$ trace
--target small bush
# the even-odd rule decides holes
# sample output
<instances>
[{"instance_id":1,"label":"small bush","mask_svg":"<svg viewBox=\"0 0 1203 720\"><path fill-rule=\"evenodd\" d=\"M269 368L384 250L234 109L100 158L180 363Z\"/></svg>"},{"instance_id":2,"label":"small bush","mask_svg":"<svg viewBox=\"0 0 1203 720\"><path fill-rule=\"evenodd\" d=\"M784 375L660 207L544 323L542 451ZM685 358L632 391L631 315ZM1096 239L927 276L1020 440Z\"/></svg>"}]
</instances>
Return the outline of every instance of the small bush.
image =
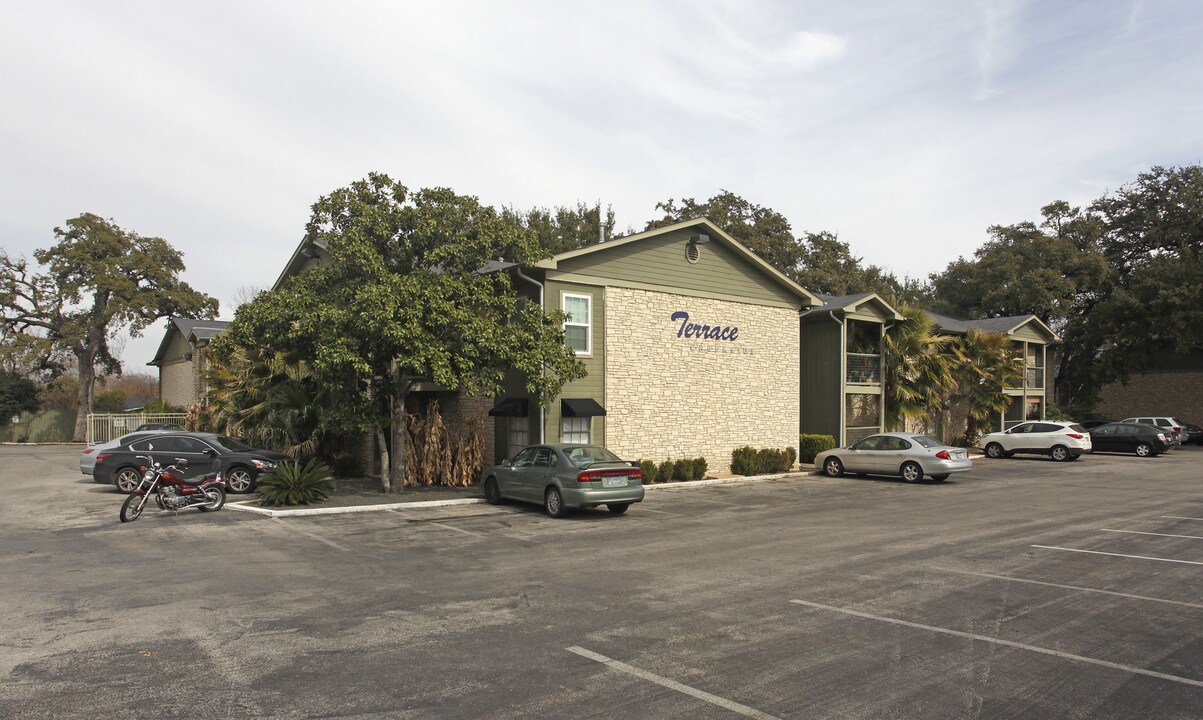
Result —
<instances>
[{"instance_id":1,"label":"small bush","mask_svg":"<svg viewBox=\"0 0 1203 720\"><path fill-rule=\"evenodd\" d=\"M694 468L693 467L693 460L689 459L680 459L674 462L673 480L684 481L693 479Z\"/></svg>"},{"instance_id":2,"label":"small bush","mask_svg":"<svg viewBox=\"0 0 1203 720\"><path fill-rule=\"evenodd\" d=\"M705 477L708 467L707 460L703 457L694 458L693 465L693 479L701 479Z\"/></svg>"},{"instance_id":3,"label":"small bush","mask_svg":"<svg viewBox=\"0 0 1203 720\"><path fill-rule=\"evenodd\" d=\"M657 468L656 479L657 482L668 482L672 480L675 467L675 463L670 460L659 464Z\"/></svg>"},{"instance_id":4,"label":"small bush","mask_svg":"<svg viewBox=\"0 0 1203 720\"><path fill-rule=\"evenodd\" d=\"M651 461L639 460L637 463L640 469L644 483L653 483L657 481L657 467L655 462Z\"/></svg>"},{"instance_id":5,"label":"small bush","mask_svg":"<svg viewBox=\"0 0 1203 720\"><path fill-rule=\"evenodd\" d=\"M258 478L257 485L261 504L271 506L311 504L329 499L334 492L335 486L329 466L315 460L310 460L302 466L298 461L283 461L270 471Z\"/></svg>"},{"instance_id":6,"label":"small bush","mask_svg":"<svg viewBox=\"0 0 1203 720\"><path fill-rule=\"evenodd\" d=\"M798 459L805 463L813 463L816 456L820 453L829 450L833 449L837 446L834 439L831 435L811 434L803 434L799 436L799 454Z\"/></svg>"},{"instance_id":7,"label":"small bush","mask_svg":"<svg viewBox=\"0 0 1203 720\"><path fill-rule=\"evenodd\" d=\"M748 476L782 472L788 471L793 465L796 459L796 452L793 448L779 449L755 449L749 446L745 446L734 451L732 457L731 472L737 474Z\"/></svg>"}]
</instances>

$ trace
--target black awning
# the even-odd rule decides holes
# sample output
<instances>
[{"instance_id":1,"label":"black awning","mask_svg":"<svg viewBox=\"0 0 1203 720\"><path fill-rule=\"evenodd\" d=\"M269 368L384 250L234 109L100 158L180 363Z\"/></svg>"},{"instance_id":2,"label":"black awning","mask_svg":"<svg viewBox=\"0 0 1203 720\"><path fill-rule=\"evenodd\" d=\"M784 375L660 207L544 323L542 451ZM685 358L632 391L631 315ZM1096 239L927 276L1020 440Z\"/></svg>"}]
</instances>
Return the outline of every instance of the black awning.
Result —
<instances>
[{"instance_id":1,"label":"black awning","mask_svg":"<svg viewBox=\"0 0 1203 720\"><path fill-rule=\"evenodd\" d=\"M602 416L606 415L606 411L601 405L591 398L581 398L579 399L561 399L561 411L563 416L568 417L583 417Z\"/></svg>"},{"instance_id":2,"label":"black awning","mask_svg":"<svg viewBox=\"0 0 1203 720\"><path fill-rule=\"evenodd\" d=\"M489 416L498 417L524 417L528 416L528 398L509 398L503 400L487 412Z\"/></svg>"}]
</instances>

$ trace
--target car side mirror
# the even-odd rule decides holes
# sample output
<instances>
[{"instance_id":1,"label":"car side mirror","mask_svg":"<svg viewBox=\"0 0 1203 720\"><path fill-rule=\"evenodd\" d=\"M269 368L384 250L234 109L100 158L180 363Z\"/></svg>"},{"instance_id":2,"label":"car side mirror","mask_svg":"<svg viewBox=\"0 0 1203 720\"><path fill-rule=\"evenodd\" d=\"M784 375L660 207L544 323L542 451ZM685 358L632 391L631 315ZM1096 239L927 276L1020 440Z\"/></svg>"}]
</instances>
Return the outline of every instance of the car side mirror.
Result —
<instances>
[{"instance_id":1,"label":"car side mirror","mask_svg":"<svg viewBox=\"0 0 1203 720\"><path fill-rule=\"evenodd\" d=\"M506 467L511 467L512 465L511 460L509 459L503 459L501 462L501 466Z\"/></svg>"},{"instance_id":2,"label":"car side mirror","mask_svg":"<svg viewBox=\"0 0 1203 720\"><path fill-rule=\"evenodd\" d=\"M216 451L211 448L206 448L201 452L210 457L216 456Z\"/></svg>"}]
</instances>

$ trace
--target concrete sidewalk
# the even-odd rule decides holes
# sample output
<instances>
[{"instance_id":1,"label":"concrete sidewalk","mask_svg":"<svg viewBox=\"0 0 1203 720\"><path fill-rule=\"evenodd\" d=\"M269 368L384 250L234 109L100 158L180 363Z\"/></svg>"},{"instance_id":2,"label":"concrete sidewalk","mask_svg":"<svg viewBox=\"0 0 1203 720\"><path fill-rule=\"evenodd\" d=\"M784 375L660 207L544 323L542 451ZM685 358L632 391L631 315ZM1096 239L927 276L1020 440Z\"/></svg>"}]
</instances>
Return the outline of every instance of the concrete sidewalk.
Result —
<instances>
[{"instance_id":1,"label":"concrete sidewalk","mask_svg":"<svg viewBox=\"0 0 1203 720\"><path fill-rule=\"evenodd\" d=\"M313 507L268 508L259 506L257 498L228 502L226 507L233 510L271 517L295 517L420 509L485 503L479 485L463 487L427 486L406 488L402 493L386 494L380 492L378 478L338 479L336 492L329 501ZM738 485L783 480L797 480L813 473L813 465L802 464L797 471L759 476L734 476L691 481L650 484L644 485L646 492L673 491L685 491L721 485Z\"/></svg>"}]
</instances>

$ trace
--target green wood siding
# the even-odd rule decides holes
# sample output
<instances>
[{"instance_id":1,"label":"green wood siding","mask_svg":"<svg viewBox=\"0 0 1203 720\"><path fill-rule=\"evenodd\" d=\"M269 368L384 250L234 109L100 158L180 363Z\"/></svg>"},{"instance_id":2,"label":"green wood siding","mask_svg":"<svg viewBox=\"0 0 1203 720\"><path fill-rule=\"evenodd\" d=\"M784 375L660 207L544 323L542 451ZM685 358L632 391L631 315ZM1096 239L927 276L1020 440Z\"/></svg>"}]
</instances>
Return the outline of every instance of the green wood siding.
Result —
<instances>
[{"instance_id":1,"label":"green wood siding","mask_svg":"<svg viewBox=\"0 0 1203 720\"><path fill-rule=\"evenodd\" d=\"M1017 329L1009 335L1016 340L1026 340L1030 342L1045 344L1051 339L1037 326L1029 323Z\"/></svg>"},{"instance_id":2,"label":"green wood siding","mask_svg":"<svg viewBox=\"0 0 1203 720\"><path fill-rule=\"evenodd\" d=\"M185 361L183 355L194 352L192 346L172 323L170 331L171 337L162 359L162 364L166 364Z\"/></svg>"},{"instance_id":3,"label":"green wood siding","mask_svg":"<svg viewBox=\"0 0 1203 720\"><path fill-rule=\"evenodd\" d=\"M846 318L850 320L860 320L883 323L893 321L893 316L888 314L882 307L875 302L866 302L857 307L856 311L846 313Z\"/></svg>"},{"instance_id":4,"label":"green wood siding","mask_svg":"<svg viewBox=\"0 0 1203 720\"><path fill-rule=\"evenodd\" d=\"M742 302L799 308L804 301L771 276L716 239L698 246L700 256L695 264L686 259L687 240L698 230L683 230L560 261L555 272L595 278L606 284L619 284L677 294L709 296L716 294L743 298Z\"/></svg>"},{"instance_id":5,"label":"green wood siding","mask_svg":"<svg viewBox=\"0 0 1203 720\"><path fill-rule=\"evenodd\" d=\"M560 398L592 398L605 407L605 343L604 308L605 296L604 287L550 280L545 285L544 306L549 310L562 310L562 300L565 293L575 295L586 295L591 297L591 354L577 356L584 362L588 374L584 378L568 383L563 389ZM547 407L545 440L550 443L562 442L562 421L559 398L555 398ZM590 430L590 441L597 444L604 444L604 415L592 419Z\"/></svg>"},{"instance_id":6,"label":"green wood siding","mask_svg":"<svg viewBox=\"0 0 1203 720\"><path fill-rule=\"evenodd\" d=\"M841 421L844 399L841 379L843 372L842 322L838 324L827 316L821 316L803 323L801 327L800 377L801 403L800 432L810 434L827 434L836 439L838 444L841 440Z\"/></svg>"}]
</instances>

